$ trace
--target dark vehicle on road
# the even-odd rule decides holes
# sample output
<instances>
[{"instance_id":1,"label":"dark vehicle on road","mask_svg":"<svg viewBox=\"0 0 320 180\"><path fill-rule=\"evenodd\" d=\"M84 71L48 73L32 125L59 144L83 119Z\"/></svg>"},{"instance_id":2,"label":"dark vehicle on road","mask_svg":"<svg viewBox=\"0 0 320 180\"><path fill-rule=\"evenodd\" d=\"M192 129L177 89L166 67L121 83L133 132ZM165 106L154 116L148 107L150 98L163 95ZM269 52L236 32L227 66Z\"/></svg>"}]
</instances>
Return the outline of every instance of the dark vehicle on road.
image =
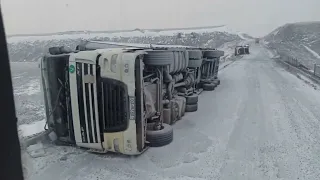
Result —
<instances>
[{"instance_id":1,"label":"dark vehicle on road","mask_svg":"<svg viewBox=\"0 0 320 180\"><path fill-rule=\"evenodd\" d=\"M247 54L250 54L249 47L249 45L245 45L243 46L239 45L235 47L235 56Z\"/></svg>"}]
</instances>

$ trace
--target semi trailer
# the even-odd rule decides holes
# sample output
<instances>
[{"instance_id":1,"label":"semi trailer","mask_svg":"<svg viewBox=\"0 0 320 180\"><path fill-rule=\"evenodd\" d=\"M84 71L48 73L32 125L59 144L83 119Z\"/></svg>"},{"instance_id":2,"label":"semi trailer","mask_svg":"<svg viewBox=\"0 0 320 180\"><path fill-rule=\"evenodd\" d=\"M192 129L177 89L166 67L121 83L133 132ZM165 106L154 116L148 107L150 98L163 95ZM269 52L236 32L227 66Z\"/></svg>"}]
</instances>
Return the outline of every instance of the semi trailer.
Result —
<instances>
[{"instance_id":1,"label":"semi trailer","mask_svg":"<svg viewBox=\"0 0 320 180\"><path fill-rule=\"evenodd\" d=\"M49 52L40 60L42 90L43 90L48 129L56 134L57 138L56 143L79 146L97 152L115 152L130 155L137 155L142 153L149 147L165 146L173 141L173 129L171 125L182 118L186 112L195 112L198 108L198 96L202 89L207 90L213 90L219 82L217 74L219 57L223 56L223 52L215 49L204 49L193 47L170 46L126 45L112 44L105 42L86 42L78 45L75 51L62 47L55 47L49 48Z\"/></svg>"}]
</instances>

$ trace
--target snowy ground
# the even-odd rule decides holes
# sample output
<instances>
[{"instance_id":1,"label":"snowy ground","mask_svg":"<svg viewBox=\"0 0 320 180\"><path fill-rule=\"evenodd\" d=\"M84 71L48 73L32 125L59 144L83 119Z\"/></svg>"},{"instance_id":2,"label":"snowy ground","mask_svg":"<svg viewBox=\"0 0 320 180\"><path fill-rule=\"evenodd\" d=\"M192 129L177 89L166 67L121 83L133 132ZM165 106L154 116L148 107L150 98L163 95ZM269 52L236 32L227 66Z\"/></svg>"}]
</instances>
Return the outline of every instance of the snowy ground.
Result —
<instances>
[{"instance_id":1,"label":"snowy ground","mask_svg":"<svg viewBox=\"0 0 320 180\"><path fill-rule=\"evenodd\" d=\"M40 90L40 71L38 67L38 63L34 62L14 62L10 64L13 83L16 111L18 118L18 125L31 123L42 120L45 118L43 102L43 98L42 94Z\"/></svg>"},{"instance_id":2,"label":"snowy ground","mask_svg":"<svg viewBox=\"0 0 320 180\"><path fill-rule=\"evenodd\" d=\"M101 155L92 154L72 147L55 147L45 144L45 156L32 159L27 154L23 154L24 161L28 166L28 179L37 180L45 180L112 179L126 180L141 179L150 180L154 179L197 180L209 180L214 179L229 180L242 179L263 180L272 179L291 180L295 179L316 180L320 175L320 159L319 155L320 145L319 123L320 115L320 92L302 80L284 70L269 57L267 51L259 46L252 46L250 55L245 56L240 60L231 64L220 72L221 85L214 91L201 94L199 101L199 110L194 113L189 113L174 125L174 140L170 145L159 148L151 148L141 156L132 158L113 154Z\"/></svg>"}]
</instances>

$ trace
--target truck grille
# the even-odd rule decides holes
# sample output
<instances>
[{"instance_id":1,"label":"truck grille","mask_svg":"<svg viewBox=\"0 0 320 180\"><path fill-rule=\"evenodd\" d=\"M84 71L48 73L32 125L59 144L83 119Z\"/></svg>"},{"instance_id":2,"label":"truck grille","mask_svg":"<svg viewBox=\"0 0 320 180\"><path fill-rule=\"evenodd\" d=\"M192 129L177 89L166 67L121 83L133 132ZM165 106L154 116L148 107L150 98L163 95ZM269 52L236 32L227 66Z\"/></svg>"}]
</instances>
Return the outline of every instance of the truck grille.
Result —
<instances>
[{"instance_id":1,"label":"truck grille","mask_svg":"<svg viewBox=\"0 0 320 180\"><path fill-rule=\"evenodd\" d=\"M97 93L96 78L96 65L92 64L82 63L78 62L76 63L77 77L76 75L77 81L78 98L79 116L80 126L82 141L84 143L97 143L101 142L100 136L99 121L99 117L97 107L98 107L97 103L97 96L96 91Z\"/></svg>"},{"instance_id":2,"label":"truck grille","mask_svg":"<svg viewBox=\"0 0 320 180\"><path fill-rule=\"evenodd\" d=\"M101 101L102 106L100 110L102 111L103 121L103 128L104 132L117 132L126 130L128 126L129 118L129 99L127 87L123 82L117 80L105 78L101 78L101 93L99 98L102 102Z\"/></svg>"}]
</instances>

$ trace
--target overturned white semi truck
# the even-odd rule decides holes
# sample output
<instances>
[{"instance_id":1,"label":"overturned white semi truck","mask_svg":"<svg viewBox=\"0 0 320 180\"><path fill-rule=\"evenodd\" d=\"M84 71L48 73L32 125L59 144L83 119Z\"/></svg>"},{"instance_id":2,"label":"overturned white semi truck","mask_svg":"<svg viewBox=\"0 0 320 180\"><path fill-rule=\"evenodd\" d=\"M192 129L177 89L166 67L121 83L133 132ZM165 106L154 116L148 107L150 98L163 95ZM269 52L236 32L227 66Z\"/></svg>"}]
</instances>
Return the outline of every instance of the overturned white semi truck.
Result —
<instances>
[{"instance_id":1,"label":"overturned white semi truck","mask_svg":"<svg viewBox=\"0 0 320 180\"><path fill-rule=\"evenodd\" d=\"M157 147L167 145L173 141L173 130L171 126L187 112L195 112L198 108L198 94L203 90L213 90L220 82L218 74L219 59L225 52L214 49L205 49L193 47L179 46L123 44L97 41L88 41L78 45L76 50L72 51L62 47L53 47L49 49L49 53L43 57L40 64L41 70L41 79L44 96L48 128L58 136L56 143L60 143L79 146L98 152L116 152L131 155L141 154L149 147Z\"/></svg>"}]
</instances>

